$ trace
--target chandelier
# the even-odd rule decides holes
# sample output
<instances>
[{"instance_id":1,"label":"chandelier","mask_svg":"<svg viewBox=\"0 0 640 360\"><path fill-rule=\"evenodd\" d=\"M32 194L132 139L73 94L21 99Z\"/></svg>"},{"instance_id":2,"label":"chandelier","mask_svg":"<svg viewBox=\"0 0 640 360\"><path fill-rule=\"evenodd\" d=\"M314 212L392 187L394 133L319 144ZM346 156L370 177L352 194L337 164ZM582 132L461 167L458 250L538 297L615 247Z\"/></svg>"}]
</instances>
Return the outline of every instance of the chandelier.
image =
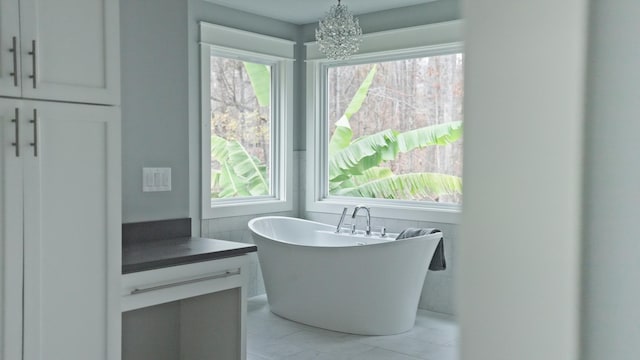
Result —
<instances>
[{"instance_id":1,"label":"chandelier","mask_svg":"<svg viewBox=\"0 0 640 360\"><path fill-rule=\"evenodd\" d=\"M321 19L315 33L320 52L322 52L329 60L345 60L358 51L362 40L362 31L360 27L358 19L354 17L345 5L341 5L340 0L338 0L338 4L331 7L323 19Z\"/></svg>"}]
</instances>

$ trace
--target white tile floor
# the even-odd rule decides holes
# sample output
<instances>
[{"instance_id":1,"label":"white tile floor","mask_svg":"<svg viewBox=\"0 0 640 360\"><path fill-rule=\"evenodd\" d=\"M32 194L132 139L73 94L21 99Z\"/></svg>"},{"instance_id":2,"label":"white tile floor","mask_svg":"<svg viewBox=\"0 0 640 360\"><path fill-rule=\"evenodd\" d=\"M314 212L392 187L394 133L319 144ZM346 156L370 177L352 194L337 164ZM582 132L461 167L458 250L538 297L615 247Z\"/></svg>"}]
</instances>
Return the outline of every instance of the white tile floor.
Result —
<instances>
[{"instance_id":1,"label":"white tile floor","mask_svg":"<svg viewBox=\"0 0 640 360\"><path fill-rule=\"evenodd\" d=\"M286 320L270 312L266 296L262 295L249 299L248 304L247 333L247 360L280 360L287 359L304 360L308 359L325 360L413 360L417 359L436 360L457 360L457 339L458 327L450 316L419 309L415 327L410 331L402 334L387 336L362 336L329 331Z\"/></svg>"}]
</instances>

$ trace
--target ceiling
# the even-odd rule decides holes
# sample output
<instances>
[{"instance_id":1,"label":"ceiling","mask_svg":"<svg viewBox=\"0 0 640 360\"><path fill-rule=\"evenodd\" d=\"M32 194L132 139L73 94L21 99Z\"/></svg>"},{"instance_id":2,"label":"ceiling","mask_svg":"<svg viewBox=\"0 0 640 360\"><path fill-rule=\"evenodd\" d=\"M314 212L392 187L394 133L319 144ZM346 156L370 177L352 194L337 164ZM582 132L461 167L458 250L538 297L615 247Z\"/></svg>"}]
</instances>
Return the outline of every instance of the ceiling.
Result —
<instances>
[{"instance_id":1,"label":"ceiling","mask_svg":"<svg viewBox=\"0 0 640 360\"><path fill-rule=\"evenodd\" d=\"M295 24L306 24L315 22L324 15L331 5L337 4L337 0L206 0L209 2L235 9L284 21ZM435 0L342 0L342 4L347 6L350 11L356 15L385 10L419 4L427 3Z\"/></svg>"}]
</instances>

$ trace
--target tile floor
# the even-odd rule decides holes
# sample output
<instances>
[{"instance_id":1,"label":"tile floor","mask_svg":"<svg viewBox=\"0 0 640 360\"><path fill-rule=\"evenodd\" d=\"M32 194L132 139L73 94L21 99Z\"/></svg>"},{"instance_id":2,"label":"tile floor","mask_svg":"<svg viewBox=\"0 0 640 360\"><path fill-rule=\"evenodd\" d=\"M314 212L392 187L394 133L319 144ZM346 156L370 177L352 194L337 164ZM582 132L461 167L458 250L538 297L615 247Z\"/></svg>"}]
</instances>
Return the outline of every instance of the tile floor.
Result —
<instances>
[{"instance_id":1,"label":"tile floor","mask_svg":"<svg viewBox=\"0 0 640 360\"><path fill-rule=\"evenodd\" d=\"M249 299L248 304L247 331L247 360L282 360L287 359L304 360L308 359L325 360L413 360L417 359L430 360L457 360L457 339L458 327L450 316L419 309L415 327L410 331L402 334L387 336L362 336L329 331L286 320L270 312L266 296L262 295Z\"/></svg>"}]
</instances>

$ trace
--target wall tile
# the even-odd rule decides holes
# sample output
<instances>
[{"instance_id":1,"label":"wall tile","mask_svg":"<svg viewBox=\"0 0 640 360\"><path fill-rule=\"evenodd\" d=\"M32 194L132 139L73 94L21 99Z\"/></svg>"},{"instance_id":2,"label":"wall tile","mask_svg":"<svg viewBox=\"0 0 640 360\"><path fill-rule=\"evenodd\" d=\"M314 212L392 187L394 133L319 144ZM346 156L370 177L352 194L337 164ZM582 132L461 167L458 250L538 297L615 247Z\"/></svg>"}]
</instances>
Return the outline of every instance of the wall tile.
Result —
<instances>
[{"instance_id":1,"label":"wall tile","mask_svg":"<svg viewBox=\"0 0 640 360\"><path fill-rule=\"evenodd\" d=\"M242 242L242 238L243 230L233 230L230 232L230 236L229 240L232 241L238 242Z\"/></svg>"},{"instance_id":2,"label":"wall tile","mask_svg":"<svg viewBox=\"0 0 640 360\"><path fill-rule=\"evenodd\" d=\"M407 228L412 227L418 227L418 221L406 220L391 219L379 218L375 218L375 223L372 219L373 224L377 224L382 223L386 227L388 232L398 233Z\"/></svg>"},{"instance_id":3,"label":"wall tile","mask_svg":"<svg viewBox=\"0 0 640 360\"><path fill-rule=\"evenodd\" d=\"M251 231L247 230L245 231L243 231L241 242L246 243L254 244L255 243L253 239Z\"/></svg>"},{"instance_id":4,"label":"wall tile","mask_svg":"<svg viewBox=\"0 0 640 360\"><path fill-rule=\"evenodd\" d=\"M210 219L205 221L208 223L208 234L212 234L219 230L219 221L216 219Z\"/></svg>"},{"instance_id":5,"label":"wall tile","mask_svg":"<svg viewBox=\"0 0 640 360\"><path fill-rule=\"evenodd\" d=\"M250 262L248 268L249 270L248 277L247 296L250 297L260 295L259 291L257 271L259 266L256 260Z\"/></svg>"},{"instance_id":6,"label":"wall tile","mask_svg":"<svg viewBox=\"0 0 640 360\"><path fill-rule=\"evenodd\" d=\"M431 271L428 272L420 299L419 308L421 308L441 313L454 314L455 306L454 297L454 293L452 277L446 275L441 272L435 272Z\"/></svg>"},{"instance_id":7,"label":"wall tile","mask_svg":"<svg viewBox=\"0 0 640 360\"><path fill-rule=\"evenodd\" d=\"M338 219L339 221L339 216L333 215L334 214L329 214L314 212L311 212L307 213L307 219L309 220L318 222L326 224L337 224Z\"/></svg>"}]
</instances>

